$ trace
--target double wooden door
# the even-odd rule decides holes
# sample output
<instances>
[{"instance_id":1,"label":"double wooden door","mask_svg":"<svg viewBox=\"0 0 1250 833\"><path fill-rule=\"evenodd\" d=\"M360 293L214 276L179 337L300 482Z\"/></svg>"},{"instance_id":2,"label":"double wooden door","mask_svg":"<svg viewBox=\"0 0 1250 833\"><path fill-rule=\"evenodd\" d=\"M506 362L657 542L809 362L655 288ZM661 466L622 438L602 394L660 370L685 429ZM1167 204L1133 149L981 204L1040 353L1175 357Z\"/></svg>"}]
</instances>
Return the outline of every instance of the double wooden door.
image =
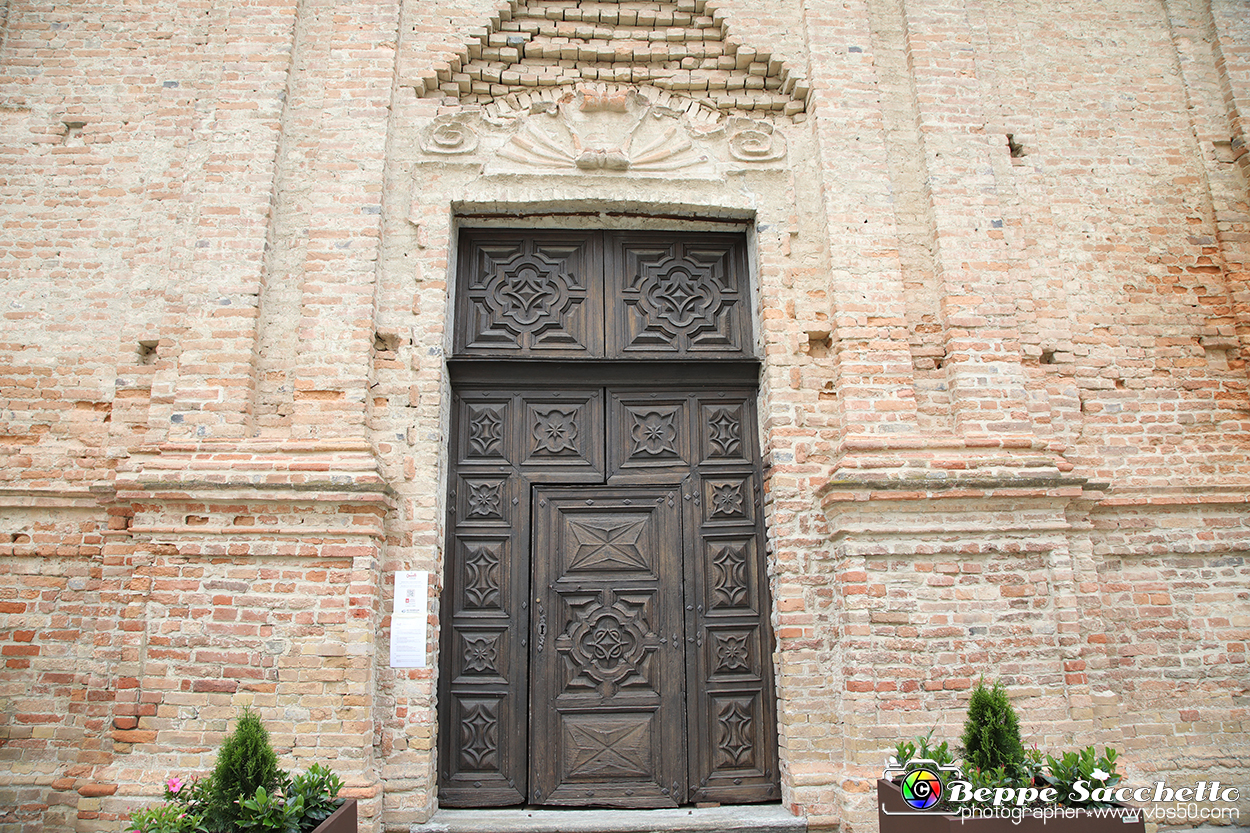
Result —
<instances>
[{"instance_id":1,"label":"double wooden door","mask_svg":"<svg viewBox=\"0 0 1250 833\"><path fill-rule=\"evenodd\" d=\"M756 426L753 367L669 366L658 381L655 367L504 366L461 371L454 398L448 568L444 589L440 720L441 806L559 805L661 807L696 801L753 802L777 799L777 751Z\"/></svg>"}]
</instances>

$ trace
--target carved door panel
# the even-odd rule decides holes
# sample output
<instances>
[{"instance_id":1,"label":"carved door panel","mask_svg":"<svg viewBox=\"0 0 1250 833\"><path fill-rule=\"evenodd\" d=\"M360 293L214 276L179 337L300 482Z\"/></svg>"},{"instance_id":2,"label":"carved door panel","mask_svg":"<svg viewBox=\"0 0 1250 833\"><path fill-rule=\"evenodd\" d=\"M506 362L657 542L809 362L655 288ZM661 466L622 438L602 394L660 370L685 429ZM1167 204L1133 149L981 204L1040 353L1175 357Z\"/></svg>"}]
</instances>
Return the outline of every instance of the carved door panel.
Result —
<instances>
[{"instance_id":1,"label":"carved door panel","mask_svg":"<svg viewBox=\"0 0 1250 833\"><path fill-rule=\"evenodd\" d=\"M743 357L750 356L749 302L746 277L744 241L740 235L716 234L680 235L633 232L610 233L605 240L605 297L617 300L608 306L606 320L607 355L612 357L681 359L698 356Z\"/></svg>"},{"instance_id":2,"label":"carved door panel","mask_svg":"<svg viewBox=\"0 0 1250 833\"><path fill-rule=\"evenodd\" d=\"M594 804L637 808L675 806L685 798L686 766L679 750L685 739L681 510L680 488L675 486L535 490L533 609L531 631L531 801L565 806Z\"/></svg>"},{"instance_id":3,"label":"carved door panel","mask_svg":"<svg viewBox=\"0 0 1250 833\"><path fill-rule=\"evenodd\" d=\"M772 694L771 636L763 546L754 388L737 386L690 391L693 386L648 384L611 386L606 393L608 446L606 460L609 485L670 481L681 486L684 534L682 564L686 613L686 674L689 771L689 800L736 803L778 799L775 706Z\"/></svg>"},{"instance_id":4,"label":"carved door panel","mask_svg":"<svg viewBox=\"0 0 1250 833\"><path fill-rule=\"evenodd\" d=\"M512 231L468 229L462 231L458 276L460 297L455 335L455 354L500 357L590 358L603 356L602 316L601 233L566 231Z\"/></svg>"}]
</instances>

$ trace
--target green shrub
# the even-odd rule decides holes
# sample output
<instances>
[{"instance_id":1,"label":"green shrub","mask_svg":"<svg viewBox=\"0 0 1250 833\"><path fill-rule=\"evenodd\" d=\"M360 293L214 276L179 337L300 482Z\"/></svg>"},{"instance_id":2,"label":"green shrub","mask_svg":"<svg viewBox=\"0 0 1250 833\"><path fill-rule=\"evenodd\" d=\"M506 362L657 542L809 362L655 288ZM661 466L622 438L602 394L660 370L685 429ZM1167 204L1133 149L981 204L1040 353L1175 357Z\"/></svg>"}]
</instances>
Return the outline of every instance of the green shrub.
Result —
<instances>
[{"instance_id":1,"label":"green shrub","mask_svg":"<svg viewBox=\"0 0 1250 833\"><path fill-rule=\"evenodd\" d=\"M268 733L256 714L245 708L236 726L235 732L226 738L219 752L212 778L213 792L212 811L209 818L214 827L229 829L237 827L243 811L239 802L253 798L258 787L270 794L284 785L285 775L278 767L276 754L270 744Z\"/></svg>"},{"instance_id":2,"label":"green shrub","mask_svg":"<svg viewBox=\"0 0 1250 833\"><path fill-rule=\"evenodd\" d=\"M970 768L966 774L966 779L970 786L970 792L975 796L976 792L985 788L995 789L1007 787L1016 788L1024 786L1014 778L1002 767L998 767L991 769L980 769ZM992 792L991 797L985 801L978 801L974 798L962 803L959 807L974 807L989 808L993 806Z\"/></svg>"},{"instance_id":3,"label":"green shrub","mask_svg":"<svg viewBox=\"0 0 1250 833\"><path fill-rule=\"evenodd\" d=\"M175 803L168 803L139 810L132 812L130 826L126 829L135 833L195 833L201 829L202 817L188 813L186 807Z\"/></svg>"},{"instance_id":4,"label":"green shrub","mask_svg":"<svg viewBox=\"0 0 1250 833\"><path fill-rule=\"evenodd\" d=\"M267 793L263 787L257 787L254 796L240 800L240 816L238 829L246 833L301 833L301 821L304 811L303 797L299 796L285 800L276 793Z\"/></svg>"},{"instance_id":5,"label":"green shrub","mask_svg":"<svg viewBox=\"0 0 1250 833\"><path fill-rule=\"evenodd\" d=\"M336 797L344 784L331 770L319 764L313 764L305 774L294 776L287 792L288 801L300 800L302 804L301 830L312 830L334 812L344 801Z\"/></svg>"},{"instance_id":6,"label":"green shrub","mask_svg":"<svg viewBox=\"0 0 1250 833\"><path fill-rule=\"evenodd\" d=\"M895 747L895 760L897 766L906 766L911 760L926 760L931 761L940 766L950 765L954 763L954 759L949 750L947 741L942 741L938 746L931 746L933 729L928 734L922 737L918 736L914 742L906 741L900 741Z\"/></svg>"},{"instance_id":7,"label":"green shrub","mask_svg":"<svg viewBox=\"0 0 1250 833\"><path fill-rule=\"evenodd\" d=\"M1104 747L1103 756L1098 756L1094 747L1090 746L1078 752L1064 752L1059 759L1046 755L1047 771L1041 776L1046 783L1057 790L1057 803L1075 807L1111 807L1112 803L1095 801L1088 797L1085 801L1078 801L1074 785L1079 781L1084 781L1088 792L1097 789L1116 786L1122 778L1116 771L1117 752L1113 748Z\"/></svg>"},{"instance_id":8,"label":"green shrub","mask_svg":"<svg viewBox=\"0 0 1250 833\"><path fill-rule=\"evenodd\" d=\"M981 680L974 690L969 705L963 733L961 737L962 746L960 751L967 765L988 772L1000 768L1013 777L1022 772L1025 756L1017 716L1008 699L1006 691L998 681L988 689Z\"/></svg>"}]
</instances>

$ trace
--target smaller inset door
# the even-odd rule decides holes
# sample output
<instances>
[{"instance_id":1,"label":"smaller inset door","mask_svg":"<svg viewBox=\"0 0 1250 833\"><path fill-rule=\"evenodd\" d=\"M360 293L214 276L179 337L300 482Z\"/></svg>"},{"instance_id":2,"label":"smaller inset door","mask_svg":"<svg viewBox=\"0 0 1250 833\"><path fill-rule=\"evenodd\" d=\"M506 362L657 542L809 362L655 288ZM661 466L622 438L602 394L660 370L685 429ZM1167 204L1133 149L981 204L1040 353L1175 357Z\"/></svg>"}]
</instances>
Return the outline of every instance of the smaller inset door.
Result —
<instances>
[{"instance_id":1,"label":"smaller inset door","mask_svg":"<svg viewBox=\"0 0 1250 833\"><path fill-rule=\"evenodd\" d=\"M533 509L533 566L531 633L530 798L533 803L576 805L599 804L638 808L676 806L686 795L683 578L680 486L675 485L580 488L535 487Z\"/></svg>"}]
</instances>

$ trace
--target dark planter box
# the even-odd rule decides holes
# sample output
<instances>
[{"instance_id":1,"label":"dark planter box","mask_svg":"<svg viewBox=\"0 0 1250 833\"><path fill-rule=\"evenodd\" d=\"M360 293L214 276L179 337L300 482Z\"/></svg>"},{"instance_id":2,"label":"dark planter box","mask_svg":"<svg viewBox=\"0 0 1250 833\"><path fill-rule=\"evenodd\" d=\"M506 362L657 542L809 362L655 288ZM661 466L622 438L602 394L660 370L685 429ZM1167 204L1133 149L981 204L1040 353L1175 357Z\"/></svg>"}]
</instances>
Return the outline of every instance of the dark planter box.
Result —
<instances>
[{"instance_id":1,"label":"dark planter box","mask_svg":"<svg viewBox=\"0 0 1250 833\"><path fill-rule=\"evenodd\" d=\"M331 815L311 832L313 833L357 833L357 799L346 799L342 805Z\"/></svg>"},{"instance_id":2,"label":"dark planter box","mask_svg":"<svg viewBox=\"0 0 1250 833\"><path fill-rule=\"evenodd\" d=\"M1125 822L1119 815L1095 816L1085 811L1068 808L1049 808L1056 813L1046 817L1035 816L1026 811L1018 821L1014 817L964 819L959 816L915 811L904 802L898 784L881 778L877 781L879 833L1097 833L1146 833L1142 813L1136 813L1136 821ZM1131 808L1123 808L1131 813Z\"/></svg>"}]
</instances>

